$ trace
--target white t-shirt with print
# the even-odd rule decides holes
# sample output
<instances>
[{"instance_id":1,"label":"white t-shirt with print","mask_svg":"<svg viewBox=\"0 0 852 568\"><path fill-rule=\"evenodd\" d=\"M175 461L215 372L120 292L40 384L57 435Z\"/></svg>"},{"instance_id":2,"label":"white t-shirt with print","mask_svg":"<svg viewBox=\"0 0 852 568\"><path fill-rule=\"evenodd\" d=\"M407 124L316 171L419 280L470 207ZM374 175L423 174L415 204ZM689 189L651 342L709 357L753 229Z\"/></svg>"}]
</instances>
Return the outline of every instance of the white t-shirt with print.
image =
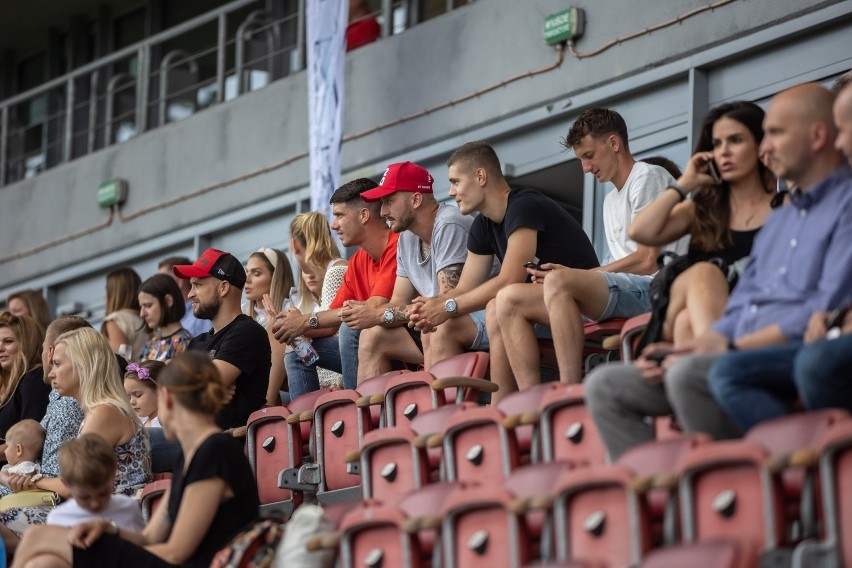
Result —
<instances>
[{"instance_id":1,"label":"white t-shirt with print","mask_svg":"<svg viewBox=\"0 0 852 568\"><path fill-rule=\"evenodd\" d=\"M94 519L101 518L115 522L120 529L141 533L144 528L144 522L139 504L131 498L124 495L113 494L106 508L98 513L93 513L80 507L73 498L51 510L45 524L66 527L72 527L80 523Z\"/></svg>"}]
</instances>

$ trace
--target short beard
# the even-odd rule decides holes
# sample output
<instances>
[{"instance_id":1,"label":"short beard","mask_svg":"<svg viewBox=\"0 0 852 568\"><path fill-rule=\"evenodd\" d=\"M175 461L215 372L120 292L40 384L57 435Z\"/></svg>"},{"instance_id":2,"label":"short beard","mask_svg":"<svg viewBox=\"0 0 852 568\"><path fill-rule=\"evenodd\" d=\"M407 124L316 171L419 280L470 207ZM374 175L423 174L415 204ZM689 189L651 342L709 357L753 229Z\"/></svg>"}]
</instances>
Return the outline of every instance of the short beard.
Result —
<instances>
[{"instance_id":1,"label":"short beard","mask_svg":"<svg viewBox=\"0 0 852 568\"><path fill-rule=\"evenodd\" d=\"M403 213L401 217L395 219L395 221L392 225L392 230L396 233L400 233L404 231L409 229L412 224L414 220L414 211L410 208Z\"/></svg>"},{"instance_id":2,"label":"short beard","mask_svg":"<svg viewBox=\"0 0 852 568\"><path fill-rule=\"evenodd\" d=\"M212 301L206 304L199 303L198 305L193 308L193 314L196 318L204 320L211 320L215 318L220 308L220 299L217 295Z\"/></svg>"}]
</instances>

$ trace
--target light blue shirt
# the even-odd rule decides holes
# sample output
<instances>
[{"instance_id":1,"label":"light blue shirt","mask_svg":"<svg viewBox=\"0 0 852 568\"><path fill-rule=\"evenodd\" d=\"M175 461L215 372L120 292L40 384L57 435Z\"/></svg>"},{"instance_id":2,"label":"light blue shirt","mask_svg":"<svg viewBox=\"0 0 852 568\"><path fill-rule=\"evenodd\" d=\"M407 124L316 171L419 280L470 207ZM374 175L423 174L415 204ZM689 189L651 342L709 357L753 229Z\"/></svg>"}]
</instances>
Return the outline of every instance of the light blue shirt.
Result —
<instances>
[{"instance_id":1,"label":"light blue shirt","mask_svg":"<svg viewBox=\"0 0 852 568\"><path fill-rule=\"evenodd\" d=\"M775 210L756 237L749 261L727 304L724 314L712 327L730 340L735 340L774 324L778 325L788 341L801 340L809 319L814 312L834 308L852 293L852 176L848 165L843 165L807 192L794 192L791 196L791 203Z\"/></svg>"},{"instance_id":2,"label":"light blue shirt","mask_svg":"<svg viewBox=\"0 0 852 568\"><path fill-rule=\"evenodd\" d=\"M203 320L195 317L192 312L192 301L186 301L186 312L184 316L180 321L183 328L190 332L193 337L197 336L204 332L210 331L212 324L209 320Z\"/></svg>"}]
</instances>

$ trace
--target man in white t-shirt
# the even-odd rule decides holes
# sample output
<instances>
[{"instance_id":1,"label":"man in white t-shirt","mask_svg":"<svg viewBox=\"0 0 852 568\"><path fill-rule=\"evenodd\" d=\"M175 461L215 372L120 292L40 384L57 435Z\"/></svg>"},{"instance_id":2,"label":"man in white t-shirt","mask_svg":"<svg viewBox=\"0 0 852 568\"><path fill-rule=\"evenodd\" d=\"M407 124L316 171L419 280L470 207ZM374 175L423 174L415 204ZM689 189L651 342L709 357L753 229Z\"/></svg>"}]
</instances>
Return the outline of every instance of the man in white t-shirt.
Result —
<instances>
[{"instance_id":1,"label":"man in white t-shirt","mask_svg":"<svg viewBox=\"0 0 852 568\"><path fill-rule=\"evenodd\" d=\"M447 204L439 204L433 194L433 178L426 169L410 162L392 164L387 168L379 186L360 195L366 201L381 201L381 215L389 222L392 231L399 234L397 249L397 275L390 303L373 309L374 326L360 332L358 382L389 371L393 361L430 367L429 350L423 349L420 332L408 327L408 305L416 297L435 297L455 288L467 256L467 244L473 217L462 215L457 207Z\"/></svg>"},{"instance_id":2,"label":"man in white t-shirt","mask_svg":"<svg viewBox=\"0 0 852 568\"><path fill-rule=\"evenodd\" d=\"M584 343L583 316L593 320L603 320L618 317L629 317L650 311L649 289L652 276L657 270L658 249L641 245L627 238L627 229L634 216L676 180L662 167L636 161L630 153L625 120L611 109L595 108L582 112L572 126L564 143L581 161L584 172L593 174L599 182L612 182L616 188L605 196L603 214L604 228L609 251L603 265L598 269L580 270L547 263L539 269L527 269L533 277L533 285L512 286L500 292L497 299L497 321L502 335L513 339L504 343L511 368L520 389L535 384L540 379L539 360L530 356L529 343L534 340L533 324L550 325L562 383L576 383L582 379L582 354ZM685 253L687 241L680 241L667 248L677 253Z\"/></svg>"}]
</instances>

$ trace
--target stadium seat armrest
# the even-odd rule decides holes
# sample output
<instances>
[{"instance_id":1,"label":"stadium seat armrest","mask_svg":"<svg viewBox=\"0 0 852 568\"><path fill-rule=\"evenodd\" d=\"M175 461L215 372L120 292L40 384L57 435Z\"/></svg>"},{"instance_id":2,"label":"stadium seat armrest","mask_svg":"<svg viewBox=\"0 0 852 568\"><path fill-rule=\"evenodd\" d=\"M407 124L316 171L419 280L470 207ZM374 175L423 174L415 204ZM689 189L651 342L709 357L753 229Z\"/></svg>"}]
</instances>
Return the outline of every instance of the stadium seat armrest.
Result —
<instances>
[{"instance_id":1,"label":"stadium seat armrest","mask_svg":"<svg viewBox=\"0 0 852 568\"><path fill-rule=\"evenodd\" d=\"M487 392L491 393L496 392L499 388L497 384L487 380L470 377L446 377L434 380L431 384L432 389L437 390L443 390L447 388L468 388L483 392Z\"/></svg>"}]
</instances>

